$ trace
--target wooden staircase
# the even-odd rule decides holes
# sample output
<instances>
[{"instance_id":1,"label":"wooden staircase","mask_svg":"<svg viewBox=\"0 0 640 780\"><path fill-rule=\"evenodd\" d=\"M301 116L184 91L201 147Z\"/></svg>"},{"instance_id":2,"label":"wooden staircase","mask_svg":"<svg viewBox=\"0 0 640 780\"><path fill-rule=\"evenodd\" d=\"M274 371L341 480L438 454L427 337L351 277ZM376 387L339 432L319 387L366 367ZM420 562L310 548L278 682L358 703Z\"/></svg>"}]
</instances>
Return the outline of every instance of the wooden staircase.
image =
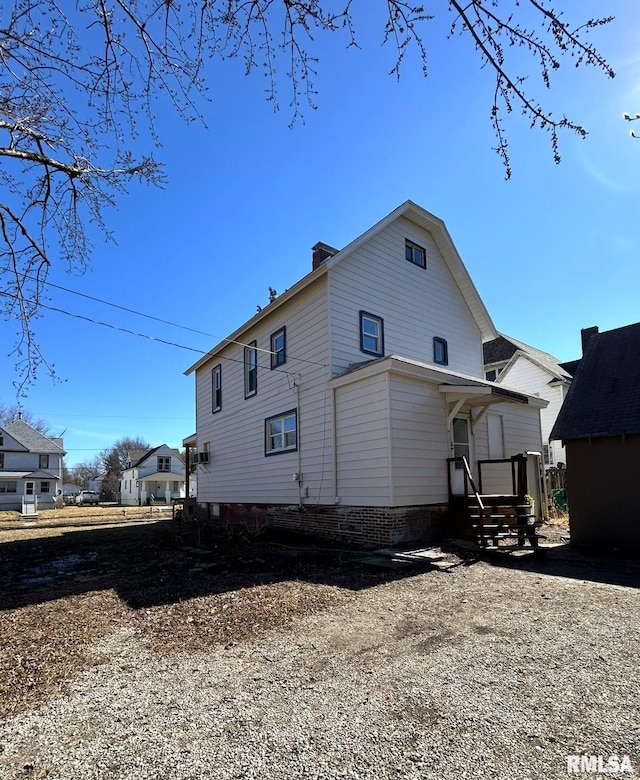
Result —
<instances>
[{"instance_id":1,"label":"wooden staircase","mask_svg":"<svg viewBox=\"0 0 640 780\"><path fill-rule=\"evenodd\" d=\"M465 456L458 459L463 465L465 476L465 483L470 491L464 496L459 497L458 507L463 516L463 535L480 547L498 549L508 552L525 549L538 550L540 540L544 538L537 532L532 508L524 499L524 494L500 495L481 495L477 488ZM525 483L520 478L517 483L522 486L523 492Z\"/></svg>"},{"instance_id":2,"label":"wooden staircase","mask_svg":"<svg viewBox=\"0 0 640 780\"><path fill-rule=\"evenodd\" d=\"M508 549L529 547L535 549L539 548L539 541L544 538L537 532L531 507L516 496L478 496L468 504L468 510L474 542L481 547L488 547Z\"/></svg>"}]
</instances>

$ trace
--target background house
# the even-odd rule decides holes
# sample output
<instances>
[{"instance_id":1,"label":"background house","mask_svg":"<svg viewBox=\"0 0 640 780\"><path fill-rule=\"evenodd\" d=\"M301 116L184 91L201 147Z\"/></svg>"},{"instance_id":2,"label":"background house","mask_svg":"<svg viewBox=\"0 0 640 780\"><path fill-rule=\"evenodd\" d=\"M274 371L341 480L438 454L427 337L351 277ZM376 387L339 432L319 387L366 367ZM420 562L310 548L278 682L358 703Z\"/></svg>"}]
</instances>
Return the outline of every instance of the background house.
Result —
<instances>
[{"instance_id":1,"label":"background house","mask_svg":"<svg viewBox=\"0 0 640 780\"><path fill-rule=\"evenodd\" d=\"M185 372L195 373L199 503L207 503L212 516L254 523L259 518L272 525L362 543L393 543L419 537L445 516L451 495L467 491L461 464L448 462L449 457L465 455L478 475L478 461L531 451L541 453L540 411L547 401L484 379L482 344L498 335L442 221L409 200L340 251L321 243L314 245L311 272L259 312ZM515 493L509 465L484 469L484 488L489 492ZM539 468L532 465L529 491L537 491Z\"/></svg>"},{"instance_id":2,"label":"background house","mask_svg":"<svg viewBox=\"0 0 640 780\"><path fill-rule=\"evenodd\" d=\"M563 439L567 454L567 488L570 512L571 541L575 543L640 551L640 511L634 489L638 479L640 462L640 322L632 325L601 333L595 327L582 331L583 355L564 403L551 434L554 439Z\"/></svg>"},{"instance_id":3,"label":"background house","mask_svg":"<svg viewBox=\"0 0 640 780\"><path fill-rule=\"evenodd\" d=\"M58 490L62 490L62 466L65 453L62 439L45 436L26 423L21 416L18 420L0 429L0 510L12 510L33 512L39 508L53 508Z\"/></svg>"},{"instance_id":4,"label":"background house","mask_svg":"<svg viewBox=\"0 0 640 780\"><path fill-rule=\"evenodd\" d=\"M185 463L179 451L164 444L147 451L137 451L129 453L127 468L123 470L120 482L121 503L127 505L144 505L154 502L170 503L171 501L185 497Z\"/></svg>"},{"instance_id":5,"label":"background house","mask_svg":"<svg viewBox=\"0 0 640 780\"><path fill-rule=\"evenodd\" d=\"M550 434L571 382L576 363L561 363L552 355L532 347L504 334L499 334L496 338L484 343L483 347L485 379L517 388L527 393L544 399L549 402L547 407L541 410L541 421L544 462L547 467L566 463L566 454L562 442L550 440Z\"/></svg>"}]
</instances>

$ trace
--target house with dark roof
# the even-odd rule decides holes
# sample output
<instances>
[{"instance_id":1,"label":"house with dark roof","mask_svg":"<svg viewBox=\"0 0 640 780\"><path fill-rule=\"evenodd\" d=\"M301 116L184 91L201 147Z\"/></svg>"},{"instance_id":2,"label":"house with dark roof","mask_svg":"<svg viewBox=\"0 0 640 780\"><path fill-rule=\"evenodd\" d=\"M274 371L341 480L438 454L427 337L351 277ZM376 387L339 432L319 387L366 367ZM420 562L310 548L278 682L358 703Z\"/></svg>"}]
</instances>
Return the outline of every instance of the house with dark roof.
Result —
<instances>
[{"instance_id":1,"label":"house with dark roof","mask_svg":"<svg viewBox=\"0 0 640 780\"><path fill-rule=\"evenodd\" d=\"M577 360L570 363L560 363L553 355L535 348L504 334L498 334L497 338L483 343L484 368L485 378L490 381L518 388L529 394L546 400L549 404L541 410L541 423L544 463L548 467L566 463L566 453L561 441L551 441L550 434L571 382Z\"/></svg>"},{"instance_id":2,"label":"house with dark roof","mask_svg":"<svg viewBox=\"0 0 640 780\"><path fill-rule=\"evenodd\" d=\"M628 326L600 333L596 327L583 330L583 355L550 436L564 442L567 454L567 485L572 543L640 551L640 506L635 489L640 472L640 322Z\"/></svg>"},{"instance_id":3,"label":"house with dark roof","mask_svg":"<svg viewBox=\"0 0 640 780\"><path fill-rule=\"evenodd\" d=\"M120 482L121 504L139 506L157 502L167 503L185 497L185 463L179 450L164 444L147 451L135 451L128 453L128 466L122 473Z\"/></svg>"},{"instance_id":4,"label":"house with dark roof","mask_svg":"<svg viewBox=\"0 0 640 780\"><path fill-rule=\"evenodd\" d=\"M29 425L21 417L15 422L0 428L0 510L26 511L25 506L29 507L29 513L35 512L39 508L53 508L58 490L62 489L62 470L64 451L62 438L47 437Z\"/></svg>"}]
</instances>

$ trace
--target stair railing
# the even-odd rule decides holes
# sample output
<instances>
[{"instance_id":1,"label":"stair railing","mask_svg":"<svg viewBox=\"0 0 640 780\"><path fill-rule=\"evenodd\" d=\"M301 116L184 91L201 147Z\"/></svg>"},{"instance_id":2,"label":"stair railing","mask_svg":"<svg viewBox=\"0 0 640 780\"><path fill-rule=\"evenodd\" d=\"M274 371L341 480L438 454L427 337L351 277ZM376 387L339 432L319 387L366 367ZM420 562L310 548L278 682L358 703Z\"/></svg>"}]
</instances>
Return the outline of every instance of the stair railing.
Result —
<instances>
[{"instance_id":1,"label":"stair railing","mask_svg":"<svg viewBox=\"0 0 640 780\"><path fill-rule=\"evenodd\" d=\"M484 542L484 522L487 511L474 481L466 456L461 456L461 462L462 462L466 477L473 491L475 499L478 505L479 511L478 537L482 545Z\"/></svg>"}]
</instances>

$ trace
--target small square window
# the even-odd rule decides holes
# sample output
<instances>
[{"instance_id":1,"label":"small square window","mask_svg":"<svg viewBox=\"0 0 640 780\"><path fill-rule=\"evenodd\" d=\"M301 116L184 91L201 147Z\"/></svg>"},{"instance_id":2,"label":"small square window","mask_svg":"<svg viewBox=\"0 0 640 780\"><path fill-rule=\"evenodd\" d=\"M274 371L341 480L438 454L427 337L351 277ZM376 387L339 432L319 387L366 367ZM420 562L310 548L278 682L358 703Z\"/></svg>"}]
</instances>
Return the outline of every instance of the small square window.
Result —
<instances>
[{"instance_id":1,"label":"small square window","mask_svg":"<svg viewBox=\"0 0 640 780\"><path fill-rule=\"evenodd\" d=\"M220 411L222 402L222 388L221 367L220 363L212 369L212 413Z\"/></svg>"},{"instance_id":2,"label":"small square window","mask_svg":"<svg viewBox=\"0 0 640 780\"><path fill-rule=\"evenodd\" d=\"M434 337L433 341L434 361L436 364L443 365L448 365L448 347L447 342L445 339L438 337Z\"/></svg>"},{"instance_id":3,"label":"small square window","mask_svg":"<svg viewBox=\"0 0 640 780\"><path fill-rule=\"evenodd\" d=\"M292 410L283 414L265 419L265 455L270 455L288 451L293 451L297 450L297 410Z\"/></svg>"},{"instance_id":4,"label":"small square window","mask_svg":"<svg viewBox=\"0 0 640 780\"><path fill-rule=\"evenodd\" d=\"M41 481L40 486L40 493L49 493L50 491L50 482L48 481Z\"/></svg>"},{"instance_id":5,"label":"small square window","mask_svg":"<svg viewBox=\"0 0 640 780\"><path fill-rule=\"evenodd\" d=\"M283 327L271 335L271 368L274 369L286 362L286 328Z\"/></svg>"},{"instance_id":6,"label":"small square window","mask_svg":"<svg viewBox=\"0 0 640 780\"><path fill-rule=\"evenodd\" d=\"M383 318L361 311L360 314L360 347L361 351L378 357L384 356Z\"/></svg>"},{"instance_id":7,"label":"small square window","mask_svg":"<svg viewBox=\"0 0 640 780\"><path fill-rule=\"evenodd\" d=\"M494 370L487 371L485 374L485 379L488 381L495 381L497 377L497 372L494 368Z\"/></svg>"},{"instance_id":8,"label":"small square window","mask_svg":"<svg viewBox=\"0 0 640 780\"><path fill-rule=\"evenodd\" d=\"M257 393L257 345L256 341L252 341L249 345L244 348L244 375L245 399Z\"/></svg>"},{"instance_id":9,"label":"small square window","mask_svg":"<svg viewBox=\"0 0 640 780\"><path fill-rule=\"evenodd\" d=\"M408 261L422 268L426 268L426 252L424 248L405 238L405 256Z\"/></svg>"}]
</instances>

